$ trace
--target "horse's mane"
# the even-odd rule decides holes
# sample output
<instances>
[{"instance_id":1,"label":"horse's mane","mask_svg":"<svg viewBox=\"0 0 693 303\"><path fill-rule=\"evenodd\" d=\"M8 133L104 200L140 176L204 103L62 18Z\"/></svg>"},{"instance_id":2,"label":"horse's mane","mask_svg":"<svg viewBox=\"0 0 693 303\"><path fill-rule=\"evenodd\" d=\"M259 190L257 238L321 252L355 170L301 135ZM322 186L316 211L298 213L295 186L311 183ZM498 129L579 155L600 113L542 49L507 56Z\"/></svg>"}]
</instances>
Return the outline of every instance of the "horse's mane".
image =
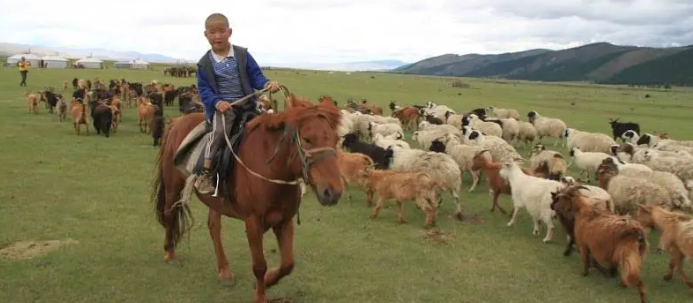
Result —
<instances>
[{"instance_id":1,"label":"horse's mane","mask_svg":"<svg viewBox=\"0 0 693 303\"><path fill-rule=\"evenodd\" d=\"M247 129L250 131L258 127L262 126L266 129L271 130L275 130L282 129L286 126L297 128L308 120L318 118L327 121L331 129L336 130L341 118L341 114L338 108L332 104L322 104L314 105L306 98L299 98L291 93L287 99L287 108L282 112L269 114L265 113L254 119L247 125Z\"/></svg>"}]
</instances>

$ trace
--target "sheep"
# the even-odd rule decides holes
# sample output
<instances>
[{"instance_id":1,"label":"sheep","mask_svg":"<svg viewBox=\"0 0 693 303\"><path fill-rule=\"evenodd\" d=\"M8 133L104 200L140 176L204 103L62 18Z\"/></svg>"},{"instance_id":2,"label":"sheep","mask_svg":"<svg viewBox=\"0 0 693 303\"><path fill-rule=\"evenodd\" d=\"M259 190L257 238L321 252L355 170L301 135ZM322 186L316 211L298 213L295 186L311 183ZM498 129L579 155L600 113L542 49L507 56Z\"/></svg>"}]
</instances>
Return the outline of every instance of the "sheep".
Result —
<instances>
[{"instance_id":1,"label":"sheep","mask_svg":"<svg viewBox=\"0 0 693 303\"><path fill-rule=\"evenodd\" d=\"M455 128L460 129L462 128L462 120L464 116L462 115L456 114L450 111L449 111L445 113L445 122L450 125L454 126Z\"/></svg>"},{"instance_id":2,"label":"sheep","mask_svg":"<svg viewBox=\"0 0 693 303\"><path fill-rule=\"evenodd\" d=\"M631 142L639 146L642 145L646 145L650 147L654 147L653 146L661 141L666 140L672 140L668 138L667 134L661 134L656 136L652 134L646 133L639 136L636 135L632 137ZM680 141L682 142L691 142L689 141ZM688 143L683 144L688 145Z\"/></svg>"},{"instance_id":3,"label":"sheep","mask_svg":"<svg viewBox=\"0 0 693 303\"><path fill-rule=\"evenodd\" d=\"M465 126L469 125L469 126L482 132L487 136L495 136L499 138L503 136L503 132L502 127L498 123L482 121L477 115L473 114L469 114L463 118L462 125Z\"/></svg>"},{"instance_id":4,"label":"sheep","mask_svg":"<svg viewBox=\"0 0 693 303\"><path fill-rule=\"evenodd\" d=\"M686 157L670 157L664 156L653 150L644 151L644 160L643 164L649 167L653 170L670 172L675 175L684 182L686 182L693 179L693 159Z\"/></svg>"},{"instance_id":5,"label":"sheep","mask_svg":"<svg viewBox=\"0 0 693 303\"><path fill-rule=\"evenodd\" d=\"M513 119L517 121L521 120L520 119L520 116L517 110L511 109L495 108L497 107L491 106L487 108L490 112L490 115L495 117L502 118Z\"/></svg>"},{"instance_id":6,"label":"sheep","mask_svg":"<svg viewBox=\"0 0 693 303\"><path fill-rule=\"evenodd\" d=\"M565 122L557 118L541 117L537 111L532 110L527 115L530 123L533 124L536 129L539 140L542 140L544 136L552 137L558 139L562 139L564 132L567 127ZM560 140L556 140L555 139L554 146L558 146L557 145Z\"/></svg>"},{"instance_id":7,"label":"sheep","mask_svg":"<svg viewBox=\"0 0 693 303\"><path fill-rule=\"evenodd\" d=\"M426 121L432 124L437 125L441 125L443 124L443 120L432 115L428 114L424 116L425 120Z\"/></svg>"},{"instance_id":8,"label":"sheep","mask_svg":"<svg viewBox=\"0 0 693 303\"><path fill-rule=\"evenodd\" d=\"M501 123L502 133L502 137L506 142L510 143L514 141L519 134L520 130L519 122L517 120L510 118L503 118L499 119Z\"/></svg>"},{"instance_id":9,"label":"sheep","mask_svg":"<svg viewBox=\"0 0 693 303\"><path fill-rule=\"evenodd\" d=\"M368 191L365 183L361 176L361 172L367 168L375 165L372 159L366 155L359 153L343 152L341 148L337 148L336 153L337 163L343 182L347 184L353 184L367 192L367 205L370 206L372 202L372 192ZM347 193L347 199L351 201L351 193Z\"/></svg>"},{"instance_id":10,"label":"sheep","mask_svg":"<svg viewBox=\"0 0 693 303\"><path fill-rule=\"evenodd\" d=\"M417 131L412 134L412 140L417 142L421 149L426 150L430 149L431 143L435 140L442 137L447 136L453 136L462 139L461 131L454 129L452 133L450 129L448 129L441 127L437 127L435 128L428 128L424 130Z\"/></svg>"},{"instance_id":11,"label":"sheep","mask_svg":"<svg viewBox=\"0 0 693 303\"><path fill-rule=\"evenodd\" d=\"M514 207L512 217L507 226L511 227L514 223L521 207L525 207L532 218L534 223L533 234L538 236L540 232L540 222L543 222L547 228L547 232L543 242L548 243L552 241L554 230L554 225L552 219L555 215L554 211L551 208L551 192L566 186L560 182L553 180L544 179L524 174L517 163L513 162L504 162L499 172L500 176L510 183L512 199Z\"/></svg>"},{"instance_id":12,"label":"sheep","mask_svg":"<svg viewBox=\"0 0 693 303\"><path fill-rule=\"evenodd\" d=\"M390 147L408 149L410 149L410 145L406 141L400 140L404 137L400 135L402 134L397 133L386 136L384 136L380 133L376 133L373 137L374 144L382 148L386 149Z\"/></svg>"},{"instance_id":13,"label":"sheep","mask_svg":"<svg viewBox=\"0 0 693 303\"><path fill-rule=\"evenodd\" d=\"M479 169L473 169L473 160L476 154L482 151L482 147L476 146L472 146L461 144L459 140L455 139L444 140L447 138L439 138L433 141L430 148L431 151L442 152L450 155L457 164L461 172L468 172L471 174L473 181L469 191L470 192L474 191L479 181ZM490 162L491 161L491 157L490 153L484 153L484 156L488 156Z\"/></svg>"},{"instance_id":14,"label":"sheep","mask_svg":"<svg viewBox=\"0 0 693 303\"><path fill-rule=\"evenodd\" d=\"M693 211L693 203L690 196L691 194L682 181L675 175L669 172L661 171L653 171L649 172L645 171L637 171L627 170L625 171L619 171L619 175L642 178L646 179L653 184L661 186L668 194L668 201L671 203L666 205L666 209L676 210L680 210L689 212Z\"/></svg>"},{"instance_id":15,"label":"sheep","mask_svg":"<svg viewBox=\"0 0 693 303\"><path fill-rule=\"evenodd\" d=\"M506 214L506 212L498 203L498 198L500 194L510 194L511 192L510 184L500 176L499 171L502 165L498 162L493 162L487 149L476 152L472 160L472 165L471 169L476 170L483 170L486 177L486 181L489 188L489 192L492 198L493 205L490 212L494 212L497 207L501 213ZM522 172L528 175L538 176L539 175L538 171L531 172L529 169L521 168ZM536 169L541 170L546 167L540 166Z\"/></svg>"},{"instance_id":16,"label":"sheep","mask_svg":"<svg viewBox=\"0 0 693 303\"><path fill-rule=\"evenodd\" d=\"M352 132L356 130L355 128L354 130L354 122L356 118L349 114L342 114L340 120L339 124L337 128L337 133L338 133L340 137Z\"/></svg>"},{"instance_id":17,"label":"sheep","mask_svg":"<svg viewBox=\"0 0 693 303\"><path fill-rule=\"evenodd\" d=\"M681 150L677 151L669 151L657 150L652 148L638 147L635 146L631 143L626 142L620 145L612 145L612 155L617 157L621 160L627 163L642 163L646 161L645 158L646 152L649 151L654 152L660 155L668 157L677 157L693 159L693 155L687 152Z\"/></svg>"},{"instance_id":18,"label":"sheep","mask_svg":"<svg viewBox=\"0 0 693 303\"><path fill-rule=\"evenodd\" d=\"M600 187L591 185L583 184L579 179L577 180L570 176L563 176L560 181L568 186L581 186L585 188L580 189L580 193L584 196L594 200L595 203L603 203L606 209L613 213L615 211L612 199L610 194L605 190Z\"/></svg>"},{"instance_id":19,"label":"sheep","mask_svg":"<svg viewBox=\"0 0 693 303\"><path fill-rule=\"evenodd\" d=\"M684 152L693 155L693 146L686 145L688 144L686 143L691 141L677 141L666 139L667 140L662 140L654 144L651 149L662 151L679 152Z\"/></svg>"},{"instance_id":20,"label":"sheep","mask_svg":"<svg viewBox=\"0 0 693 303\"><path fill-rule=\"evenodd\" d=\"M571 210L571 198L575 196L580 195L587 197L590 202L594 205L602 206L613 214L613 205L609 195L607 200L603 200L588 196L596 187L591 186L589 187L577 183L569 177L566 177L566 180L562 180L562 183L566 184L566 187L560 190L551 193L552 200L551 209L556 212L556 216L566 232L568 239L568 243L564 252L564 256L571 256L575 242L575 234L574 232L575 218L574 214Z\"/></svg>"},{"instance_id":21,"label":"sheep","mask_svg":"<svg viewBox=\"0 0 693 303\"><path fill-rule=\"evenodd\" d=\"M564 137L566 141L566 146L569 151L574 147L577 147L584 152L599 152L607 154L611 154L611 146L617 143L612 138L605 134L581 131L571 128L566 128L564 131Z\"/></svg>"},{"instance_id":22,"label":"sheep","mask_svg":"<svg viewBox=\"0 0 693 303\"><path fill-rule=\"evenodd\" d=\"M414 149L389 149L393 151L393 159L390 166L391 170L400 171L422 171L428 173L433 179L441 182L446 190L449 190L455 201L456 207L456 211L455 215L457 219L462 220L462 211L458 194L462 184L461 172L459 167L453 158L449 155L445 154Z\"/></svg>"},{"instance_id":23,"label":"sheep","mask_svg":"<svg viewBox=\"0 0 693 303\"><path fill-rule=\"evenodd\" d=\"M602 164L598 167L597 172L599 179L599 187L606 190L611 195L614 205L614 212L623 215L627 215L636 216L638 211L638 204L647 204L658 203L661 205L669 205L673 204L669 198L669 193L661 186L641 177L633 177L619 173L619 170L613 158L608 158L603 160Z\"/></svg>"},{"instance_id":24,"label":"sheep","mask_svg":"<svg viewBox=\"0 0 693 303\"><path fill-rule=\"evenodd\" d=\"M359 140L357 134L351 133L342 137L343 139L343 145L345 149L351 152L360 153L365 155L371 158L375 164L376 169L387 169L390 167L390 163L393 156L392 149L385 149L373 144L366 143Z\"/></svg>"},{"instance_id":25,"label":"sheep","mask_svg":"<svg viewBox=\"0 0 693 303\"><path fill-rule=\"evenodd\" d=\"M579 147L574 147L570 150L571 162L572 165L573 161L580 170L579 179L585 172L587 175L587 182L590 182L590 173L595 176L597 169L604 159L611 157L611 155L606 153L598 152L583 152Z\"/></svg>"},{"instance_id":26,"label":"sheep","mask_svg":"<svg viewBox=\"0 0 693 303\"><path fill-rule=\"evenodd\" d=\"M368 129L370 138L373 138L374 134L382 134L380 135L385 136L396 135L395 139L400 139L404 138L404 132L401 125L393 123L380 124L375 122L370 121Z\"/></svg>"},{"instance_id":27,"label":"sheep","mask_svg":"<svg viewBox=\"0 0 693 303\"><path fill-rule=\"evenodd\" d=\"M638 123L632 122L618 122L619 118L614 119L609 119L609 123L611 127L612 131L613 139L615 141L619 138L625 142L626 138L623 137L624 133L628 131L634 132L639 135L640 131L640 127Z\"/></svg>"},{"instance_id":28,"label":"sheep","mask_svg":"<svg viewBox=\"0 0 693 303\"><path fill-rule=\"evenodd\" d=\"M371 219L375 219L384 205L385 200L395 200L397 204L397 222L400 224L406 223L402 210L402 201L415 200L419 208L426 214L425 227L433 227L440 201L439 192L445 186L424 172L383 171L371 169L366 169L361 173L367 187L374 192L378 194L378 200L371 215Z\"/></svg>"},{"instance_id":29,"label":"sheep","mask_svg":"<svg viewBox=\"0 0 693 303\"><path fill-rule=\"evenodd\" d=\"M509 144L499 137L483 135L479 130L469 130L465 139L465 143L474 146L479 146L490 151L491 154L494 161L499 162L503 162L512 161L516 159L523 159L521 155L515 150L513 146Z\"/></svg>"},{"instance_id":30,"label":"sheep","mask_svg":"<svg viewBox=\"0 0 693 303\"><path fill-rule=\"evenodd\" d=\"M620 273L620 284L629 287L637 287L640 297L641 303L646 302L646 287L642 281L640 271L649 246L644 228L638 221L630 218L625 218L609 212L602 207L593 205L584 197L575 191L570 195L563 195L557 197L561 205L556 205L556 212L568 216L574 216L575 220L574 227L574 238L580 252L583 268L582 272L583 276L587 276L592 265L601 271L606 272L606 266L612 275Z\"/></svg>"},{"instance_id":31,"label":"sheep","mask_svg":"<svg viewBox=\"0 0 693 303\"><path fill-rule=\"evenodd\" d=\"M556 151L548 150L542 144L537 144L534 148L531 154L530 159L530 169L535 170L542 164L545 164L548 168L548 179L554 180L558 181L566 172L568 167L566 162L561 153Z\"/></svg>"},{"instance_id":32,"label":"sheep","mask_svg":"<svg viewBox=\"0 0 693 303\"><path fill-rule=\"evenodd\" d=\"M427 121L423 121L419 123L418 127L419 131L426 130L436 130L443 131L446 133L453 133L461 135L462 134L461 129L460 129L448 124L436 125L431 123Z\"/></svg>"},{"instance_id":33,"label":"sheep","mask_svg":"<svg viewBox=\"0 0 693 303\"><path fill-rule=\"evenodd\" d=\"M678 273L686 284L693 290L693 284L685 273L682 261L687 255L690 260L693 260L693 221L691 217L682 213L668 211L660 207L653 205L647 206L640 206L641 210L637 220L647 228L652 228L656 227L661 233L659 246L670 252L670 260L667 274L663 277L665 281L670 281L673 277L673 270L676 269Z\"/></svg>"},{"instance_id":34,"label":"sheep","mask_svg":"<svg viewBox=\"0 0 693 303\"><path fill-rule=\"evenodd\" d=\"M534 141L537 137L537 131L533 124L523 121L518 121L518 133L516 137L517 142L524 142L526 147L529 145L534 144Z\"/></svg>"}]
</instances>

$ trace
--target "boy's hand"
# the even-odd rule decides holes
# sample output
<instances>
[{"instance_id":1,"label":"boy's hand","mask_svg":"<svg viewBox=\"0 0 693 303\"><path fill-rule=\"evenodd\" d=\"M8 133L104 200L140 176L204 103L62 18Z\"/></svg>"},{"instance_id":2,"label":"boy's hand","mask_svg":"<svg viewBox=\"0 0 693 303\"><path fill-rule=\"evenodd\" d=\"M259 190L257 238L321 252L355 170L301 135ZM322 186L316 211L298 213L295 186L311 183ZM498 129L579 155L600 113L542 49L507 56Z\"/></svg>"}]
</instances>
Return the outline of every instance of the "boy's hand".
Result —
<instances>
[{"instance_id":1,"label":"boy's hand","mask_svg":"<svg viewBox=\"0 0 693 303\"><path fill-rule=\"evenodd\" d=\"M271 92L273 93L277 92L280 88L279 85L277 81L268 81L266 85L265 84L265 88L269 87Z\"/></svg>"},{"instance_id":2,"label":"boy's hand","mask_svg":"<svg viewBox=\"0 0 693 303\"><path fill-rule=\"evenodd\" d=\"M224 112L231 108L232 108L232 104L226 101L221 101L221 100L217 102L216 106L215 106L217 110L223 113Z\"/></svg>"}]
</instances>

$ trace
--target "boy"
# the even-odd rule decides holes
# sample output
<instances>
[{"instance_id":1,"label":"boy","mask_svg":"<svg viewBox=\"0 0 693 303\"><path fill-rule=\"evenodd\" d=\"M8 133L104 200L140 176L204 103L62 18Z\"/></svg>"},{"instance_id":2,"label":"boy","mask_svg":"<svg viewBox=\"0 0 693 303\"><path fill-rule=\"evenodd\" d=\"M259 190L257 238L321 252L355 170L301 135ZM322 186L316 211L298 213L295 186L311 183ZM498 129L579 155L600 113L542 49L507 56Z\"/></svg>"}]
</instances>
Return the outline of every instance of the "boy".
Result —
<instances>
[{"instance_id":1,"label":"boy","mask_svg":"<svg viewBox=\"0 0 693 303\"><path fill-rule=\"evenodd\" d=\"M198 177L195 186L201 194L212 194L215 190L211 175L212 156L225 141L222 119L226 119L227 127L231 127L234 118L246 111L255 111L257 98L253 97L249 100L232 108L231 102L253 93L254 91L269 87L273 93L279 90L279 84L275 81L269 81L263 74L259 66L245 48L233 45L229 41L232 31L227 18L223 14L213 13L205 20L205 36L211 46L211 50L207 51L197 64L198 68L197 76L199 96L202 100L207 121L212 124L212 130L209 135L210 139L205 150L202 176Z\"/></svg>"}]
</instances>

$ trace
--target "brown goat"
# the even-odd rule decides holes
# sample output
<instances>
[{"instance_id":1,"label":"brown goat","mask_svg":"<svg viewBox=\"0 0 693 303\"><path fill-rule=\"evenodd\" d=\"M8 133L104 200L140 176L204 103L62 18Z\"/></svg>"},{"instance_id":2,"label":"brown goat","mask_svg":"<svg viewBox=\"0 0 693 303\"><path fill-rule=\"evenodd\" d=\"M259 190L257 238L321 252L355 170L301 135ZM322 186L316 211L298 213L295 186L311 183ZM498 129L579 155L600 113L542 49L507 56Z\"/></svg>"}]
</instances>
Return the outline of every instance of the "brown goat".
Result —
<instances>
[{"instance_id":1,"label":"brown goat","mask_svg":"<svg viewBox=\"0 0 693 303\"><path fill-rule=\"evenodd\" d=\"M575 240L574 228L575 224L575 211L573 208L573 199L583 194L579 190L589 190L588 188L580 184L567 184L568 186L551 193L552 199L551 209L555 211L559 221L568 235L568 243L564 252L564 256L571 256ZM594 205L601 206L609 212L612 212L613 205L610 204L610 201L604 201L596 199L588 199Z\"/></svg>"},{"instance_id":2,"label":"brown goat","mask_svg":"<svg viewBox=\"0 0 693 303\"><path fill-rule=\"evenodd\" d=\"M649 247L644 228L638 221L611 213L602 207L592 205L587 198L581 195L574 195L569 198L572 204L567 212L572 212L575 217L574 231L575 235L575 241L580 251L583 268L582 275L587 276L592 263L591 255L597 268L605 265L610 268L613 275L617 267L620 275L620 285L627 287L637 287L642 303L646 302L646 288L641 278L641 266ZM559 207L557 212L564 209Z\"/></svg>"},{"instance_id":3,"label":"brown goat","mask_svg":"<svg viewBox=\"0 0 693 303\"><path fill-rule=\"evenodd\" d=\"M676 269L678 273L686 284L693 290L693 284L685 272L683 266L683 260L687 255L689 259L693 260L693 219L689 216L679 212L669 211L657 205L639 205L641 210L638 217L638 221L646 227L651 228L656 227L661 233L659 247L669 252L670 258L669 269L663 280L670 281L673 277L673 271Z\"/></svg>"},{"instance_id":4,"label":"brown goat","mask_svg":"<svg viewBox=\"0 0 693 303\"><path fill-rule=\"evenodd\" d=\"M89 116L87 112L87 106L83 104L76 100L73 100L71 106L71 113L76 134L80 136L81 126L83 123L86 128L86 134L89 135Z\"/></svg>"},{"instance_id":5,"label":"brown goat","mask_svg":"<svg viewBox=\"0 0 693 303\"><path fill-rule=\"evenodd\" d=\"M362 172L362 176L366 181L366 186L378 194L378 200L370 218L375 219L384 205L385 200L395 200L397 205L397 222L401 224L406 222L403 216L402 209L402 201L408 201L415 200L419 208L426 214L425 227L432 227L435 223L440 198L439 194L445 186L439 182L431 178L427 173L421 172L411 172L389 171L379 170L368 168Z\"/></svg>"},{"instance_id":6,"label":"brown goat","mask_svg":"<svg viewBox=\"0 0 693 303\"><path fill-rule=\"evenodd\" d=\"M153 104L144 98L142 97L137 99L138 119L138 123L140 130L140 132L150 134L151 132L150 126L154 116L155 109Z\"/></svg>"},{"instance_id":7,"label":"brown goat","mask_svg":"<svg viewBox=\"0 0 693 303\"><path fill-rule=\"evenodd\" d=\"M38 114L39 97L40 96L36 94L31 92L32 91L28 91L25 93L26 101L27 99L27 104L29 111L30 114Z\"/></svg>"},{"instance_id":8,"label":"brown goat","mask_svg":"<svg viewBox=\"0 0 693 303\"><path fill-rule=\"evenodd\" d=\"M368 191L365 185L365 179L361 177L363 172L367 167L375 165L374 164L371 158L361 153L352 153L343 151L341 148L336 148L337 165L338 165L343 182L347 184L354 184L367 191L367 205L372 206L372 198L373 194L372 191ZM351 193L347 193L347 197L350 201L352 199Z\"/></svg>"},{"instance_id":9,"label":"brown goat","mask_svg":"<svg viewBox=\"0 0 693 303\"><path fill-rule=\"evenodd\" d=\"M493 201L493 205L490 212L494 212L497 207L501 213L506 214L508 213L498 204L498 198L501 193L503 194L510 195L511 191L510 184L500 176L499 172L502 166L502 164L498 162L494 162L487 157L482 156L484 152L490 152L487 150L481 150L475 154L471 170L475 171L483 169L487 184L490 190ZM525 168L520 168L525 174L542 178L546 176L547 167L545 165L537 168L538 171L533 172Z\"/></svg>"}]
</instances>

